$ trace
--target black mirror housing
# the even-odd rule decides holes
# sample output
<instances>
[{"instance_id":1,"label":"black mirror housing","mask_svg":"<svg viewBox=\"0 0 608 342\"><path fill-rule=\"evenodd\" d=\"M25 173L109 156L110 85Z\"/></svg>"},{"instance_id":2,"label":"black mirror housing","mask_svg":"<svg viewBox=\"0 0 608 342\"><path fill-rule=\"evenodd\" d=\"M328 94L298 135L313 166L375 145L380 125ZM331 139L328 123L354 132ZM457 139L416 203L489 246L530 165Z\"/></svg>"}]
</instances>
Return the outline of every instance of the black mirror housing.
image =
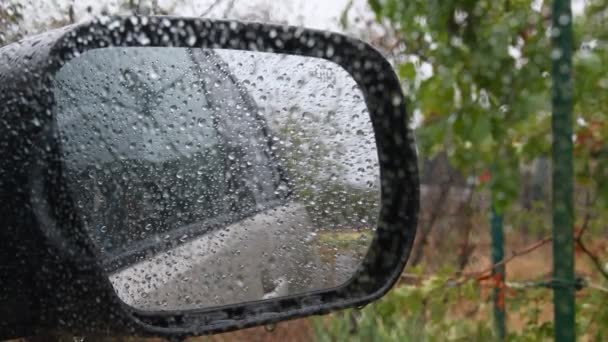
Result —
<instances>
[{"instance_id":1,"label":"black mirror housing","mask_svg":"<svg viewBox=\"0 0 608 342\"><path fill-rule=\"evenodd\" d=\"M382 296L394 285L407 261L415 236L419 206L419 186L416 149L413 135L409 128L404 96L398 79L389 62L377 51L365 43L339 34L287 26L175 17L102 17L90 22L70 26L27 39L0 49L0 125L4 131L0 136L0 149L4 159L0 167L1 215L5 220L0 236L4 243L0 250L0 283L5 290L0 296L0 338L10 338L57 330L83 335L103 334L181 337L222 332L364 305ZM67 190L59 149L59 135L51 109L54 105L50 79L67 61L87 51L112 46L194 47L268 52L322 58L338 64L350 74L361 88L371 115L379 157L381 177L381 211L375 238L361 267L349 282L336 288L304 294L201 310L145 312L131 308L118 298L95 255L91 240L74 213L74 203Z\"/></svg>"}]
</instances>

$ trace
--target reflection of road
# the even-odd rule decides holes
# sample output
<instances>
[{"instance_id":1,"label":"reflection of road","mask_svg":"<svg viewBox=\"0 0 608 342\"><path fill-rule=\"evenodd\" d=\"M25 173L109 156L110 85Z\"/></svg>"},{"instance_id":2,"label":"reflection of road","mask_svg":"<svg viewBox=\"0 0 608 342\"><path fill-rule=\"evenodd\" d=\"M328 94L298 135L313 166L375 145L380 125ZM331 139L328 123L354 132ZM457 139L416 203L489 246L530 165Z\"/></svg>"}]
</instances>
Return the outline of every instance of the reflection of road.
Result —
<instances>
[{"instance_id":1,"label":"reflection of road","mask_svg":"<svg viewBox=\"0 0 608 342\"><path fill-rule=\"evenodd\" d=\"M195 240L182 244L171 250L154 256L127 269L112 274L110 278L120 298L131 306L146 310L166 310L209 307L256 300L299 293L336 286L349 279L355 268L342 266L349 261L342 260L339 273L336 263L323 261L314 240L313 228L302 205L292 204L270 210L226 228L208 234Z\"/></svg>"}]
</instances>

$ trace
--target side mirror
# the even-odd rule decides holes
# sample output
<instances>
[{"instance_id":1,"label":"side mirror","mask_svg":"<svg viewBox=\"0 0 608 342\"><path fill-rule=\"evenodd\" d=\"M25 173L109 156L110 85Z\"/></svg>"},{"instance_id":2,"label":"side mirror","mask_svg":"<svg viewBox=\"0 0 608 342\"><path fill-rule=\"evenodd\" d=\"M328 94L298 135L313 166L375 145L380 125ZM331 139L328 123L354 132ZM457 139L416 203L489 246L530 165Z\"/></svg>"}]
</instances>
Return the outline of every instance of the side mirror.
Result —
<instances>
[{"instance_id":1,"label":"side mirror","mask_svg":"<svg viewBox=\"0 0 608 342\"><path fill-rule=\"evenodd\" d=\"M20 336L22 331L64 330L77 334L127 334L180 337L226 331L367 304L385 294L398 279L408 257L415 236L419 199L417 157L400 84L389 63L374 49L360 41L337 34L282 26L168 17L107 17L49 33L0 49L0 62L11 61L11 69L0 66L2 134L0 149L9 162L1 165L3 214L7 219L3 250L1 277L12 277L8 292L28 303L28 315L0 321L0 338ZM0 306L16 309L16 304L0 296Z\"/></svg>"}]
</instances>

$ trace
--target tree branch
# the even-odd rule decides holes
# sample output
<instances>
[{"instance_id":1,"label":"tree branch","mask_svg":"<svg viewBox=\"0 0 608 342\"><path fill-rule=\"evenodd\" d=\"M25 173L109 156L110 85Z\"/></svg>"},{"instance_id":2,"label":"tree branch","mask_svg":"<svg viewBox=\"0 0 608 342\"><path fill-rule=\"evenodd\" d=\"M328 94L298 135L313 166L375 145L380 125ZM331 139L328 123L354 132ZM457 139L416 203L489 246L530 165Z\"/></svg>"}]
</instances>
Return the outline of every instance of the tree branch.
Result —
<instances>
[{"instance_id":1,"label":"tree branch","mask_svg":"<svg viewBox=\"0 0 608 342\"><path fill-rule=\"evenodd\" d=\"M462 274L462 272L468 263L470 258L474 251L476 246L475 244L471 244L470 237L473 227L473 223L471 217L471 211L472 213L471 204L475 190L475 186L470 186L469 189L470 192L466 201L466 210L465 214L469 217L466 226L466 230L464 234L464 241L462 245L462 251L459 256L459 262L457 274Z\"/></svg>"},{"instance_id":2,"label":"tree branch","mask_svg":"<svg viewBox=\"0 0 608 342\"><path fill-rule=\"evenodd\" d=\"M587 229L589 224L590 218L590 214L588 210L587 210L584 217L583 224L580 230L576 233L575 238L575 240L580 240L583 235ZM590 195L589 189L586 193L585 203L585 207L588 208L593 202Z\"/></svg>"},{"instance_id":3,"label":"tree branch","mask_svg":"<svg viewBox=\"0 0 608 342\"><path fill-rule=\"evenodd\" d=\"M588 229L589 224L590 220L590 214L588 210L585 214L584 220L580 230L575 233L575 242L582 252L585 253L604 278L608 280L608 271L604 267L600 258L595 255L585 244L582 239L584 234ZM587 192L586 201L587 208L593 202L590 197L589 192Z\"/></svg>"},{"instance_id":4,"label":"tree branch","mask_svg":"<svg viewBox=\"0 0 608 342\"><path fill-rule=\"evenodd\" d=\"M199 17L204 17L208 15L211 11L220 4L223 0L215 0L208 8L199 15Z\"/></svg>"},{"instance_id":5,"label":"tree branch","mask_svg":"<svg viewBox=\"0 0 608 342\"><path fill-rule=\"evenodd\" d=\"M595 255L591 252L579 237L575 240L578 246L589 258L594 264L595 266L602 275L604 278L608 280L608 273L604 268L602 264L602 261Z\"/></svg>"},{"instance_id":6,"label":"tree branch","mask_svg":"<svg viewBox=\"0 0 608 342\"><path fill-rule=\"evenodd\" d=\"M480 271L465 273L461 274L458 281L452 279L448 281L451 286L456 286L464 284L467 280L482 278L493 271L492 270L496 267L507 264L516 258L532 252L552 241L554 239L550 236L549 236L532 244L521 250L515 251L508 257L499 262L492 265ZM426 277L413 274L403 273L400 278L405 280L414 281L422 281Z\"/></svg>"},{"instance_id":7,"label":"tree branch","mask_svg":"<svg viewBox=\"0 0 608 342\"><path fill-rule=\"evenodd\" d=\"M414 251L411 261L411 265L416 266L421 262L424 256L424 249L428 242L429 237L442 211L451 187L453 179L453 174L448 172L448 179L440 183L440 189L439 198L435 205L435 209L432 213L425 230L420 231L418 240L415 242Z\"/></svg>"},{"instance_id":8,"label":"tree branch","mask_svg":"<svg viewBox=\"0 0 608 342\"><path fill-rule=\"evenodd\" d=\"M224 9L223 17L226 18L228 17L230 13L233 9L235 4L235 0L230 0L230 1L227 6L225 10Z\"/></svg>"},{"instance_id":9,"label":"tree branch","mask_svg":"<svg viewBox=\"0 0 608 342\"><path fill-rule=\"evenodd\" d=\"M550 236L530 245L523 249L514 252L508 257L499 262L494 264L487 268L481 271L467 273L463 275L463 280L465 281L472 278L478 278L483 276L491 272L495 268L506 264L516 258L529 253L535 250L552 241L554 237Z\"/></svg>"}]
</instances>

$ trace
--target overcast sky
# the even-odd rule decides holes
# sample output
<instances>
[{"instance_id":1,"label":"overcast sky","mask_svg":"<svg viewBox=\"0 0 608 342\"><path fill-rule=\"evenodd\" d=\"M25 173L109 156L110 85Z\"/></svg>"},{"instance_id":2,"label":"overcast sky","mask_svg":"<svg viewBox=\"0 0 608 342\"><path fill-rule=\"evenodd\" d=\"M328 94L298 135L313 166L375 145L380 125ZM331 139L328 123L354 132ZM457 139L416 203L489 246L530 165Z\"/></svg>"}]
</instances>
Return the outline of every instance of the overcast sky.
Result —
<instances>
[{"instance_id":1,"label":"overcast sky","mask_svg":"<svg viewBox=\"0 0 608 342\"><path fill-rule=\"evenodd\" d=\"M228 12L228 18L241 18L264 11L270 13L272 21L280 21L295 25L302 25L312 28L336 30L340 30L339 19L349 0L235 0L231 9L227 11L230 0L223 0L208 13L206 17L221 18ZM38 22L46 22L50 19L63 20L61 13L66 13L70 4L74 3L76 17L80 19L86 18L88 8L95 14L100 12L105 7L112 13L116 13L119 3L123 3L127 0L75 0L50 0L46 1L34 0L26 0L27 8L27 20L29 25ZM190 16L199 16L207 11L216 0L158 0L159 6L177 15ZM354 13L371 15L365 0L355 0Z\"/></svg>"},{"instance_id":2,"label":"overcast sky","mask_svg":"<svg viewBox=\"0 0 608 342\"><path fill-rule=\"evenodd\" d=\"M207 13L205 17L238 19L258 15L262 12L269 13L271 22L286 22L292 25L301 25L312 28L340 31L339 19L350 0L221 0L217 6L212 6L217 0L156 0L162 8L175 15L196 16ZM90 9L92 14L99 14L104 7L111 13L117 13L119 4L127 2L127 0L22 0L27 7L26 16L29 25L47 22L51 19L64 20L63 14L67 13L67 8L73 3L77 19L81 20L90 17L88 10ZM373 16L366 0L355 0L349 16L351 19L355 17L366 18ZM573 12L579 15L582 11L586 0L572 0ZM535 5L539 5L542 0L536 0ZM153 0L139 0L143 1L155 1ZM206 11L211 7L212 11Z\"/></svg>"}]
</instances>

